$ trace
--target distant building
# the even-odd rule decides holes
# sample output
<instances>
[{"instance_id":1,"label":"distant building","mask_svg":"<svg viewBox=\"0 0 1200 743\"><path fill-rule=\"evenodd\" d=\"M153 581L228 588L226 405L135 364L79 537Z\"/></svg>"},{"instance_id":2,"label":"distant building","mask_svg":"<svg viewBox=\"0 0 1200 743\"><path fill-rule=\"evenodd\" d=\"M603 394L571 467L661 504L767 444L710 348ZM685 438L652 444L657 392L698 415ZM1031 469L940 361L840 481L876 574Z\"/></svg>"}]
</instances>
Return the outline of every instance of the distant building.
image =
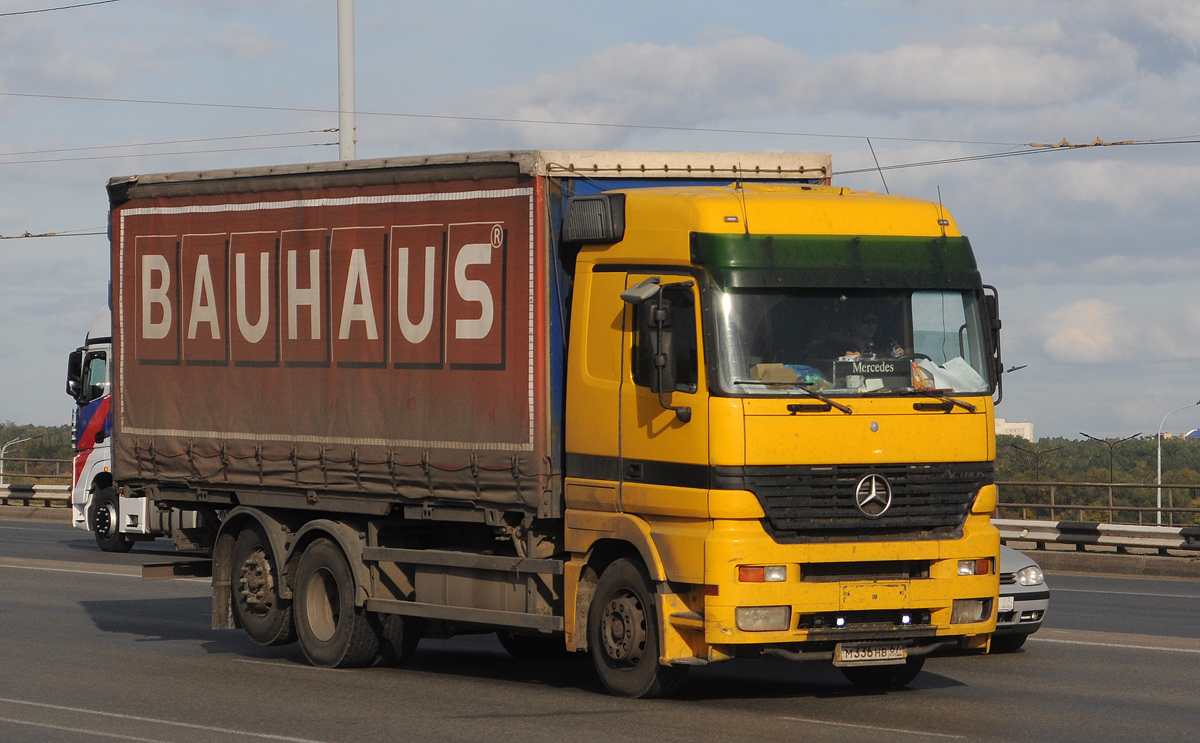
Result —
<instances>
[{"instance_id":1,"label":"distant building","mask_svg":"<svg viewBox=\"0 0 1200 743\"><path fill-rule=\"evenodd\" d=\"M1184 438L1200 438L1200 429L1192 429L1183 435Z\"/></svg>"},{"instance_id":2,"label":"distant building","mask_svg":"<svg viewBox=\"0 0 1200 743\"><path fill-rule=\"evenodd\" d=\"M1002 418L995 418L995 433L998 435L1007 435L1020 437L1032 442L1034 441L1033 434L1033 424L1030 422L1009 422Z\"/></svg>"}]
</instances>

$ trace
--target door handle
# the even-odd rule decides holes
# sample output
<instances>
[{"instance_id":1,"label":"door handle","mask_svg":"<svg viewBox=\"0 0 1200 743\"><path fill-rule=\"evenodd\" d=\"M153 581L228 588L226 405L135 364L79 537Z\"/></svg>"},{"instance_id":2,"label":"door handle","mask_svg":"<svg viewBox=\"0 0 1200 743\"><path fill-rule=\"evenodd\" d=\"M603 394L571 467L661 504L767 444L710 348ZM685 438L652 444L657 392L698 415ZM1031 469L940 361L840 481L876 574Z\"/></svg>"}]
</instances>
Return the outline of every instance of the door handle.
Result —
<instances>
[{"instance_id":1,"label":"door handle","mask_svg":"<svg viewBox=\"0 0 1200 743\"><path fill-rule=\"evenodd\" d=\"M625 480L641 480L643 477L643 464L640 462L625 462Z\"/></svg>"}]
</instances>

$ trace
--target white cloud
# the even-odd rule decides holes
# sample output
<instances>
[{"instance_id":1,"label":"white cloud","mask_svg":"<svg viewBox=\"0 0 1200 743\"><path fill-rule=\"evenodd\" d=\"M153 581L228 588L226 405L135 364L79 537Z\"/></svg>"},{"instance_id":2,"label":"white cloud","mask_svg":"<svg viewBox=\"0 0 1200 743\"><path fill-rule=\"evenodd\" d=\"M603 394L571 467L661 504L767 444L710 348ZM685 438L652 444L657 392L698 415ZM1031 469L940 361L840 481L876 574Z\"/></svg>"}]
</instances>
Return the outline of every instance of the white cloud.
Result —
<instances>
[{"instance_id":1,"label":"white cloud","mask_svg":"<svg viewBox=\"0 0 1200 743\"><path fill-rule=\"evenodd\" d=\"M1129 342L1134 336L1134 328L1122 322L1120 308L1110 303L1096 299L1078 301L1058 308L1048 314L1043 325L1045 336L1042 345L1045 352L1055 360L1079 363L1103 363L1118 360L1128 356Z\"/></svg>"},{"instance_id":2,"label":"white cloud","mask_svg":"<svg viewBox=\"0 0 1200 743\"><path fill-rule=\"evenodd\" d=\"M1073 364L1105 364L1125 362L1145 363L1152 360L1171 361L1200 359L1200 304L1191 303L1165 307L1123 306L1100 299L1085 299L1062 305L1047 313L1039 328L1042 349L1055 361Z\"/></svg>"}]
</instances>

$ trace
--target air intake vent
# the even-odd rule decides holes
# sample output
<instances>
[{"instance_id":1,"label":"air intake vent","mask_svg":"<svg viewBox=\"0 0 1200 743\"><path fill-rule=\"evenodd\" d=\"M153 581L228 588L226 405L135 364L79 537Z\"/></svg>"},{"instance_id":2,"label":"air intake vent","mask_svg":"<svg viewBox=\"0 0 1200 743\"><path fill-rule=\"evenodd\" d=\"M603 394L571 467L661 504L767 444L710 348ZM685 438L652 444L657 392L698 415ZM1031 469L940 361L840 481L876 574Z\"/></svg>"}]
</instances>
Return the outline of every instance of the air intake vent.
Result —
<instances>
[{"instance_id":1,"label":"air intake vent","mask_svg":"<svg viewBox=\"0 0 1200 743\"><path fill-rule=\"evenodd\" d=\"M561 238L564 243L614 243L623 239L625 222L624 216L625 206L625 194L595 194L568 198L565 210Z\"/></svg>"}]
</instances>

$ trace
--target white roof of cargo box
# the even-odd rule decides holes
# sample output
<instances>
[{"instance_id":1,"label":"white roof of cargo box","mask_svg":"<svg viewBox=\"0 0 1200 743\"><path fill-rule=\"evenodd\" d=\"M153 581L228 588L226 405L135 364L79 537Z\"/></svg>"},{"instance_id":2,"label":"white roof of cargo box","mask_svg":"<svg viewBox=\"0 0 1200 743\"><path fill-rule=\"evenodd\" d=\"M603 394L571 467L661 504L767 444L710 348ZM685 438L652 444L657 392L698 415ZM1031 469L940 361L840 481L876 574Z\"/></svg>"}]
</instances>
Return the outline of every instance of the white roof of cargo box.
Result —
<instances>
[{"instance_id":1,"label":"white roof of cargo box","mask_svg":"<svg viewBox=\"0 0 1200 743\"><path fill-rule=\"evenodd\" d=\"M522 174L565 177L616 178L668 178L825 179L831 176L831 155L823 153L674 152L622 151L522 150L518 151L494 151L327 162L129 176L110 179L108 187L238 180L252 178L332 174L404 169L424 169L448 166L514 164Z\"/></svg>"}]
</instances>

